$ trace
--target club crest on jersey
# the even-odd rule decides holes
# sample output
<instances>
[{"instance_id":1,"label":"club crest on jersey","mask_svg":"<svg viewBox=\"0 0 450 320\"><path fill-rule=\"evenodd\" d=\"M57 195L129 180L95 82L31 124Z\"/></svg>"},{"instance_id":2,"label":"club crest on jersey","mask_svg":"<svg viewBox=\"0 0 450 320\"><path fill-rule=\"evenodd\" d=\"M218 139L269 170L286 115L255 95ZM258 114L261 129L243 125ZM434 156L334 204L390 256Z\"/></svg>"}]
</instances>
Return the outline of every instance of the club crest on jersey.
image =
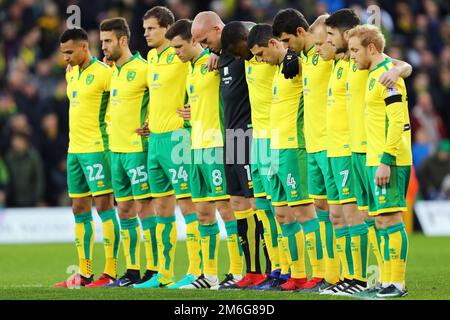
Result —
<instances>
[{"instance_id":1,"label":"club crest on jersey","mask_svg":"<svg viewBox=\"0 0 450 320\"><path fill-rule=\"evenodd\" d=\"M134 80L136 76L136 72L134 71L128 71L127 75L127 79L128 81L132 81Z\"/></svg>"},{"instance_id":2,"label":"club crest on jersey","mask_svg":"<svg viewBox=\"0 0 450 320\"><path fill-rule=\"evenodd\" d=\"M356 63L354 63L352 68L353 72L356 72L357 71L357 67Z\"/></svg>"},{"instance_id":3,"label":"club crest on jersey","mask_svg":"<svg viewBox=\"0 0 450 320\"><path fill-rule=\"evenodd\" d=\"M93 74L89 74L86 79L86 83L87 85L91 85L93 81L95 76Z\"/></svg>"},{"instance_id":4,"label":"club crest on jersey","mask_svg":"<svg viewBox=\"0 0 450 320\"><path fill-rule=\"evenodd\" d=\"M200 70L202 75L206 74L206 73L208 70L208 68L206 64L204 64L202 65Z\"/></svg>"},{"instance_id":5,"label":"club crest on jersey","mask_svg":"<svg viewBox=\"0 0 450 320\"><path fill-rule=\"evenodd\" d=\"M312 59L312 63L315 67L318 63L319 57L319 54L315 54Z\"/></svg>"},{"instance_id":6,"label":"club crest on jersey","mask_svg":"<svg viewBox=\"0 0 450 320\"><path fill-rule=\"evenodd\" d=\"M375 80L376 79L372 78L369 83L369 90L372 90L374 88L375 84Z\"/></svg>"},{"instance_id":7,"label":"club crest on jersey","mask_svg":"<svg viewBox=\"0 0 450 320\"><path fill-rule=\"evenodd\" d=\"M337 72L337 79L341 79L343 71L343 68L341 67L340 66Z\"/></svg>"},{"instance_id":8,"label":"club crest on jersey","mask_svg":"<svg viewBox=\"0 0 450 320\"><path fill-rule=\"evenodd\" d=\"M175 54L171 54L167 56L166 60L167 64L168 64L172 63L175 57Z\"/></svg>"}]
</instances>

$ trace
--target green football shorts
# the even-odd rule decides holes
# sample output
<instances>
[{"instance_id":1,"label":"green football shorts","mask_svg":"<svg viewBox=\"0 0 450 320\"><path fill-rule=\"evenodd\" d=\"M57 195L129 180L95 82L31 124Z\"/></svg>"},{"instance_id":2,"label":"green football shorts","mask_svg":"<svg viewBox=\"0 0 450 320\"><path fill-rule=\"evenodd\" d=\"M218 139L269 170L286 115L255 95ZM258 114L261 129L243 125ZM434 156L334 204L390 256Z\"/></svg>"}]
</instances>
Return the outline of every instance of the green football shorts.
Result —
<instances>
[{"instance_id":1,"label":"green football shorts","mask_svg":"<svg viewBox=\"0 0 450 320\"><path fill-rule=\"evenodd\" d=\"M327 200L329 204L343 204L347 203L356 202L356 198L354 194L354 190L352 174L352 162L351 156L346 156L342 157L328 157L327 190Z\"/></svg>"},{"instance_id":2,"label":"green football shorts","mask_svg":"<svg viewBox=\"0 0 450 320\"><path fill-rule=\"evenodd\" d=\"M292 206L313 203L313 199L309 197L307 173L307 158L306 149L302 148L297 148L293 149L271 149L271 159L270 182L271 189L270 193L272 205L275 206L282 206L287 205Z\"/></svg>"},{"instance_id":3,"label":"green football shorts","mask_svg":"<svg viewBox=\"0 0 450 320\"><path fill-rule=\"evenodd\" d=\"M176 194L176 198L184 198L191 197L189 183L190 141L190 136L188 131L184 129L174 131L165 133L151 133L149 138L148 159L148 167L150 187L152 191L152 196L156 198Z\"/></svg>"},{"instance_id":4,"label":"green football shorts","mask_svg":"<svg viewBox=\"0 0 450 320\"><path fill-rule=\"evenodd\" d=\"M148 179L147 162L147 152L121 153L111 152L112 174L112 181L115 197L118 202L124 201L145 199L151 197L151 191Z\"/></svg>"},{"instance_id":5,"label":"green football shorts","mask_svg":"<svg viewBox=\"0 0 450 320\"><path fill-rule=\"evenodd\" d=\"M327 151L325 150L320 152L310 153L307 154L308 162L308 184L309 196L314 199L327 199L327 187L326 183L328 180L326 179L328 170L328 166Z\"/></svg>"},{"instance_id":6,"label":"green football shorts","mask_svg":"<svg viewBox=\"0 0 450 320\"><path fill-rule=\"evenodd\" d=\"M223 162L223 147L215 147L217 148L193 149L191 153L190 180L190 184L193 202L198 202L213 201L229 199L230 197L226 192L226 181Z\"/></svg>"},{"instance_id":7,"label":"green football shorts","mask_svg":"<svg viewBox=\"0 0 450 320\"><path fill-rule=\"evenodd\" d=\"M390 166L391 172L389 183L383 187L375 185L375 178L378 167L376 166L366 167L368 183L369 187L368 191L369 215L374 216L385 213L389 213L403 211L407 210L406 198L411 172L411 166Z\"/></svg>"},{"instance_id":8,"label":"green football shorts","mask_svg":"<svg viewBox=\"0 0 450 320\"><path fill-rule=\"evenodd\" d=\"M367 211L368 209L367 175L366 170L366 153L352 153L352 168L353 172L352 176L354 180L354 192L356 197L356 201L358 206L358 210L363 211Z\"/></svg>"},{"instance_id":9,"label":"green football shorts","mask_svg":"<svg viewBox=\"0 0 450 320\"><path fill-rule=\"evenodd\" d=\"M253 187L254 197L259 198L270 196L270 182L269 178L270 164L270 139L261 139L253 138L251 148L251 174L253 183Z\"/></svg>"},{"instance_id":10,"label":"green football shorts","mask_svg":"<svg viewBox=\"0 0 450 320\"><path fill-rule=\"evenodd\" d=\"M113 192L111 181L111 172L108 152L95 152L91 153L68 153L67 160L67 171L68 193L70 198L80 198L90 196L97 196L107 194Z\"/></svg>"}]
</instances>

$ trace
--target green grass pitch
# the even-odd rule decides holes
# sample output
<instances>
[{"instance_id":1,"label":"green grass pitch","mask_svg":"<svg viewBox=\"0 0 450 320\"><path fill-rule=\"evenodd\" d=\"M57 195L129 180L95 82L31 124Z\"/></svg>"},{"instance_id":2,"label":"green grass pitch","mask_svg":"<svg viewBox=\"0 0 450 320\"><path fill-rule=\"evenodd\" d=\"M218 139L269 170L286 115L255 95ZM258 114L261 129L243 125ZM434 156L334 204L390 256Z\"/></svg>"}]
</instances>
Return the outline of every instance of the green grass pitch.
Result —
<instances>
[{"instance_id":1,"label":"green grass pitch","mask_svg":"<svg viewBox=\"0 0 450 320\"><path fill-rule=\"evenodd\" d=\"M303 299L312 300L316 299L325 300L346 298L286 292L261 292L249 291L175 290L163 289L141 290L128 288L68 289L52 288L53 283L62 281L70 275L65 272L69 266L77 264L76 251L74 244L17 244L15 245L0 245L0 273L2 277L0 284L0 300L33 299L55 300L59 299L72 300L86 299L91 300L105 299L132 300L154 299L163 300L181 300L185 299L202 300L250 300L254 299L263 300L286 300ZM415 234L410 237L410 249L407 270L407 282L409 294L405 299L450 299L450 237L426 237L420 234ZM184 241L177 244L175 272L178 280L185 272L187 267L187 255ZM94 271L97 277L102 271L104 261L102 244L96 243L94 247ZM227 271L227 260L226 245L223 240L220 245L219 258L219 267L220 279ZM121 250L119 261L119 272L123 272L125 267ZM141 265L145 266L143 243L141 249ZM371 265L375 261L371 256Z\"/></svg>"}]
</instances>

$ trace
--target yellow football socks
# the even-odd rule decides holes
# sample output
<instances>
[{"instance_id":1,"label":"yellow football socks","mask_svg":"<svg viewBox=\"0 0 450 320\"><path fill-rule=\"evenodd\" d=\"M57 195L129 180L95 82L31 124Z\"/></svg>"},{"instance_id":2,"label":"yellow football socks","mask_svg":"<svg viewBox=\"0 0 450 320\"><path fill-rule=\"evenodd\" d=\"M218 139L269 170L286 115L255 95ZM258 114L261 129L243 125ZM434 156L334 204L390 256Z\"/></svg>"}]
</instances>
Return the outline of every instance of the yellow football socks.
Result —
<instances>
[{"instance_id":1,"label":"yellow football socks","mask_svg":"<svg viewBox=\"0 0 450 320\"><path fill-rule=\"evenodd\" d=\"M177 240L177 232L176 219L174 215L166 217L157 217L156 235L158 247L158 255L159 259L158 264L158 273L162 275L166 280L171 280L174 276L174 259Z\"/></svg>"},{"instance_id":2,"label":"yellow football socks","mask_svg":"<svg viewBox=\"0 0 450 320\"><path fill-rule=\"evenodd\" d=\"M325 259L325 280L329 283L334 284L338 282L340 277L340 263L339 258L337 254L336 247L336 242L334 229L330 219L329 211L325 211L317 210L321 235L322 243Z\"/></svg>"},{"instance_id":3,"label":"yellow football socks","mask_svg":"<svg viewBox=\"0 0 450 320\"><path fill-rule=\"evenodd\" d=\"M151 216L141 219L141 221L144 237L144 244L146 260L146 270L158 272L158 249L156 236L157 216Z\"/></svg>"},{"instance_id":4,"label":"yellow football socks","mask_svg":"<svg viewBox=\"0 0 450 320\"><path fill-rule=\"evenodd\" d=\"M354 274L352 257L351 248L351 240L349 232L348 227L343 228L335 229L336 241L336 245L337 251L341 265L342 271L342 277L350 280L353 279L353 274Z\"/></svg>"},{"instance_id":5,"label":"yellow football socks","mask_svg":"<svg viewBox=\"0 0 450 320\"><path fill-rule=\"evenodd\" d=\"M79 260L79 273L84 276L87 277L91 276L92 272L92 255L94 239L94 227L93 220L91 211L86 213L74 214L75 220L75 242L78 254Z\"/></svg>"},{"instance_id":6,"label":"yellow football socks","mask_svg":"<svg viewBox=\"0 0 450 320\"><path fill-rule=\"evenodd\" d=\"M202 257L200 239L199 223L197 217L197 213L192 213L185 216L184 217L186 224L186 244L189 262L189 265L187 273L192 274L199 278L202 272Z\"/></svg>"},{"instance_id":7,"label":"yellow football socks","mask_svg":"<svg viewBox=\"0 0 450 320\"><path fill-rule=\"evenodd\" d=\"M278 238L277 223L275 219L274 213L269 209L267 210L258 210L257 213L258 219L262 222L264 233L263 231L266 249L267 249L271 264L271 271L273 271L281 268L280 261L280 256Z\"/></svg>"},{"instance_id":8,"label":"yellow football socks","mask_svg":"<svg viewBox=\"0 0 450 320\"><path fill-rule=\"evenodd\" d=\"M366 282L367 280L368 254L368 249L369 245L368 238L368 226L364 223L357 225L349 227L349 231L351 239L351 249L352 257L354 272L354 279Z\"/></svg>"},{"instance_id":9,"label":"yellow football socks","mask_svg":"<svg viewBox=\"0 0 450 320\"><path fill-rule=\"evenodd\" d=\"M379 283L383 282L382 276L383 264L383 260L380 248L381 243L381 239L379 231L376 227L375 220L373 219L366 219L365 223L368 225L368 235L369 243L371 247L373 253L376 259L379 272L379 279L377 279Z\"/></svg>"},{"instance_id":10,"label":"yellow football socks","mask_svg":"<svg viewBox=\"0 0 450 320\"><path fill-rule=\"evenodd\" d=\"M243 254L242 249L240 245L238 237L237 222L236 220L233 220L225 222L225 227L227 235L227 245L230 263L229 268L229 273L236 275L241 275L243 266Z\"/></svg>"},{"instance_id":11,"label":"yellow football socks","mask_svg":"<svg viewBox=\"0 0 450 320\"><path fill-rule=\"evenodd\" d=\"M383 267L381 271L381 277L383 286L385 286L391 282L391 265L389 249L389 236L386 229L380 229L381 242L380 245L381 250L383 259Z\"/></svg>"},{"instance_id":12,"label":"yellow football socks","mask_svg":"<svg viewBox=\"0 0 450 320\"><path fill-rule=\"evenodd\" d=\"M391 275L390 282L396 284L403 285L405 282L405 277L406 267L409 245L408 237L405 230L405 226L402 221L401 223L391 226L386 229L388 236L390 258L391 270Z\"/></svg>"},{"instance_id":13,"label":"yellow football socks","mask_svg":"<svg viewBox=\"0 0 450 320\"><path fill-rule=\"evenodd\" d=\"M120 243L120 231L119 222L116 214L115 209L112 209L98 213L102 221L103 240L105 255L105 264L104 273L112 277L117 278L117 265L118 251Z\"/></svg>"},{"instance_id":14,"label":"yellow football socks","mask_svg":"<svg viewBox=\"0 0 450 320\"><path fill-rule=\"evenodd\" d=\"M312 277L317 278L325 278L325 261L323 252L322 241L320 231L319 219L315 218L307 221L302 224L302 228L305 235L305 241L307 253L309 258L312 270Z\"/></svg>"},{"instance_id":15,"label":"yellow football socks","mask_svg":"<svg viewBox=\"0 0 450 320\"><path fill-rule=\"evenodd\" d=\"M120 219L121 229L121 235L124 253L126 260L126 268L133 270L140 270L140 240L141 236L137 217L130 219Z\"/></svg>"},{"instance_id":16,"label":"yellow football socks","mask_svg":"<svg viewBox=\"0 0 450 320\"><path fill-rule=\"evenodd\" d=\"M281 226L277 220L276 223L278 235L277 234L278 240L278 246L280 261L281 270L281 274L284 275L288 274L290 270L290 266L288 257L289 253L288 243L287 238L283 236L283 232L282 231Z\"/></svg>"},{"instance_id":17,"label":"yellow football socks","mask_svg":"<svg viewBox=\"0 0 450 320\"><path fill-rule=\"evenodd\" d=\"M288 253L288 262L291 268L291 277L297 279L306 278L305 258L304 247L304 235L300 225L296 220L294 222L286 224L281 224L281 226L283 237L287 243Z\"/></svg>"},{"instance_id":18,"label":"yellow football socks","mask_svg":"<svg viewBox=\"0 0 450 320\"><path fill-rule=\"evenodd\" d=\"M207 276L217 277L218 273L218 256L219 244L220 240L218 223L214 222L213 224L208 225L204 225L200 224L199 228L201 239L201 245L203 264L203 273Z\"/></svg>"}]
</instances>

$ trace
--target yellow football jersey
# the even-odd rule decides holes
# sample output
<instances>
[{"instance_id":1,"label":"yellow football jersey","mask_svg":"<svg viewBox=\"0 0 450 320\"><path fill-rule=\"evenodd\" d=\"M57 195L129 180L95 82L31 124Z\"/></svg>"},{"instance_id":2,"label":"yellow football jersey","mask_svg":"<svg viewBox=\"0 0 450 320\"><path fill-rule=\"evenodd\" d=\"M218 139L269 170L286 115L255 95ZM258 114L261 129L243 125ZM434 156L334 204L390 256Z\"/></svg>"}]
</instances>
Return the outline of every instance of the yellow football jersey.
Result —
<instances>
[{"instance_id":1,"label":"yellow football jersey","mask_svg":"<svg viewBox=\"0 0 450 320\"><path fill-rule=\"evenodd\" d=\"M259 62L258 63L254 57L250 60L245 62L246 72L246 79L248 87L250 104L251 104L251 110L253 133L253 137L263 139L270 138L270 125L269 118L272 99L272 87L274 75L277 68L266 63Z\"/></svg>"},{"instance_id":2,"label":"yellow football jersey","mask_svg":"<svg viewBox=\"0 0 450 320\"><path fill-rule=\"evenodd\" d=\"M138 128L146 121L149 101L149 91L147 85L147 62L137 52L132 58L120 67L113 65L113 70L111 83L110 106L110 119L111 123L110 138L110 149L114 152L126 152L126 153L147 151L147 139L134 132Z\"/></svg>"},{"instance_id":3,"label":"yellow football jersey","mask_svg":"<svg viewBox=\"0 0 450 320\"><path fill-rule=\"evenodd\" d=\"M149 128L151 132L160 133L173 131L184 127L184 120L177 114L177 109L183 107L186 101L186 79L189 67L189 63L184 63L175 55L175 51L173 47L168 47L158 54L156 49L150 50L147 57L148 65L148 84L150 96L149 113Z\"/></svg>"},{"instance_id":4,"label":"yellow football jersey","mask_svg":"<svg viewBox=\"0 0 450 320\"><path fill-rule=\"evenodd\" d=\"M218 71L214 71L208 72L207 63L209 56L208 50L206 50L190 65L186 86L188 94L188 98L191 109L191 125L192 129L191 133L192 149L201 149L217 147L223 147L223 104L221 100L220 89L220 75Z\"/></svg>"},{"instance_id":5,"label":"yellow football jersey","mask_svg":"<svg viewBox=\"0 0 450 320\"><path fill-rule=\"evenodd\" d=\"M333 66L333 61L324 61L317 52L314 45L306 53L302 53L303 97L304 95L304 129L306 149L309 154L326 150L327 146L326 134L327 128L326 126L327 94L328 81L323 79L330 79Z\"/></svg>"},{"instance_id":6,"label":"yellow football jersey","mask_svg":"<svg viewBox=\"0 0 450 320\"><path fill-rule=\"evenodd\" d=\"M341 59L334 62L333 70L329 81L328 88L327 113L327 157L339 157L351 155L350 142L350 137L348 116L346 98L346 82L348 71L348 61Z\"/></svg>"},{"instance_id":7,"label":"yellow football jersey","mask_svg":"<svg viewBox=\"0 0 450 320\"><path fill-rule=\"evenodd\" d=\"M378 166L381 162L388 165L408 166L412 164L411 139L411 134L410 123L407 100L407 94L404 79L399 77L395 85L391 88L387 88L379 83L379 79L382 73L393 68L392 60L388 58L382 62L369 72L365 97L367 137L367 166Z\"/></svg>"},{"instance_id":8,"label":"yellow football jersey","mask_svg":"<svg viewBox=\"0 0 450 320\"><path fill-rule=\"evenodd\" d=\"M350 143L352 152L361 153L365 153L367 144L367 135L366 135L364 102L366 85L369 71L367 70L358 70L357 66L354 61L355 60L350 59L349 64L349 68L347 78L347 108L349 117L350 139Z\"/></svg>"},{"instance_id":9,"label":"yellow football jersey","mask_svg":"<svg viewBox=\"0 0 450 320\"><path fill-rule=\"evenodd\" d=\"M78 66L73 67L71 71L66 73L67 87L67 95L70 102L69 113L69 153L87 153L104 151L108 149L108 136L106 131L107 125L105 118L107 111L109 98L112 69L105 64L99 61L94 57L86 68L80 71Z\"/></svg>"},{"instance_id":10,"label":"yellow football jersey","mask_svg":"<svg viewBox=\"0 0 450 320\"><path fill-rule=\"evenodd\" d=\"M271 149L280 149L305 148L303 129L303 110L302 77L300 73L292 79L286 79L282 73L283 63L277 67L273 82L273 90L272 103L270 115L270 126L271 130L270 137L270 145Z\"/></svg>"}]
</instances>

